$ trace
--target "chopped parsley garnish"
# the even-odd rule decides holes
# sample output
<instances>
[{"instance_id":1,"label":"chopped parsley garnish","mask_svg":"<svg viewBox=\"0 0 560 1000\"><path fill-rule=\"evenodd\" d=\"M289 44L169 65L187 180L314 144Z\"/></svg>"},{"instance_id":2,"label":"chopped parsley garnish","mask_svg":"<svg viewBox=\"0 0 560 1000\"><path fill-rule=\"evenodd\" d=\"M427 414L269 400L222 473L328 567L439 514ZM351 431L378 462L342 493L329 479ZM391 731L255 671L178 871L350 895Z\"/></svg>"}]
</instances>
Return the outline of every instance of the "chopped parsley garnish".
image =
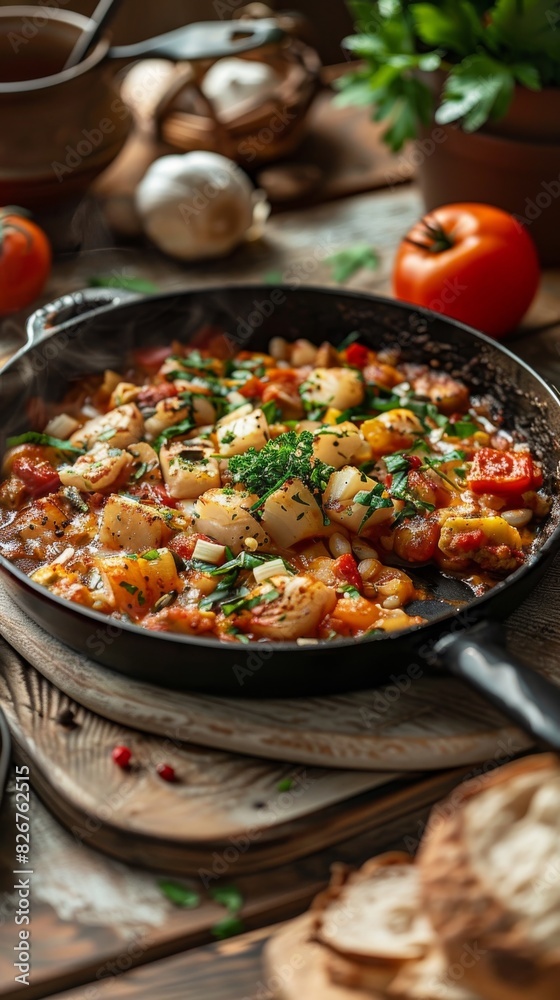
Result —
<instances>
[{"instance_id":1,"label":"chopped parsley garnish","mask_svg":"<svg viewBox=\"0 0 560 1000\"><path fill-rule=\"evenodd\" d=\"M333 280L339 284L343 284L348 280L358 271L364 268L375 269L379 267L379 257L375 249L366 244L358 244L337 252L326 258L326 263L330 266Z\"/></svg>"},{"instance_id":2,"label":"chopped parsley garnish","mask_svg":"<svg viewBox=\"0 0 560 1000\"><path fill-rule=\"evenodd\" d=\"M293 788L295 783L293 778L287 778L283 779L278 782L276 787L279 792L288 792Z\"/></svg>"},{"instance_id":3,"label":"chopped parsley garnish","mask_svg":"<svg viewBox=\"0 0 560 1000\"><path fill-rule=\"evenodd\" d=\"M326 413L327 407L325 406L318 406L315 404L304 400L303 403L304 409L306 413L307 419L314 421L321 421Z\"/></svg>"},{"instance_id":4,"label":"chopped parsley garnish","mask_svg":"<svg viewBox=\"0 0 560 1000\"><path fill-rule=\"evenodd\" d=\"M106 442L110 440L117 434L117 430L113 427L109 427L104 431L98 435L98 441Z\"/></svg>"},{"instance_id":5,"label":"chopped parsley garnish","mask_svg":"<svg viewBox=\"0 0 560 1000\"><path fill-rule=\"evenodd\" d=\"M8 438L6 442L7 447L11 448L28 443L49 446L65 452L81 455L85 453L85 449L72 445L68 441L57 438L47 434L33 431L29 431L20 435Z\"/></svg>"},{"instance_id":6,"label":"chopped parsley garnish","mask_svg":"<svg viewBox=\"0 0 560 1000\"><path fill-rule=\"evenodd\" d=\"M234 626L230 626L227 630L227 634L234 636L238 641L244 644L249 644L250 640L248 636L244 633Z\"/></svg>"},{"instance_id":7,"label":"chopped parsley garnish","mask_svg":"<svg viewBox=\"0 0 560 1000\"><path fill-rule=\"evenodd\" d=\"M314 495L318 503L331 475L335 471L333 467L314 457L313 449L313 434L309 431L304 431L298 434L294 431L289 431L269 441L262 450L258 451L250 447L245 454L234 456L229 460L229 469L235 483L243 483L250 492L255 493L261 498L254 508L260 507L266 498L277 490L288 480L294 478L301 479Z\"/></svg>"},{"instance_id":8,"label":"chopped parsley garnish","mask_svg":"<svg viewBox=\"0 0 560 1000\"><path fill-rule=\"evenodd\" d=\"M265 603L269 603L280 597L280 592L273 586L270 590L260 595L252 597L241 597L234 601L222 604L221 608L224 614L228 616L232 614L236 614L244 610L251 610L252 608Z\"/></svg>"},{"instance_id":9,"label":"chopped parsley garnish","mask_svg":"<svg viewBox=\"0 0 560 1000\"><path fill-rule=\"evenodd\" d=\"M157 549L153 549L144 553L142 557L143 558L149 561L153 561L159 558L159 553Z\"/></svg>"},{"instance_id":10,"label":"chopped parsley garnish","mask_svg":"<svg viewBox=\"0 0 560 1000\"><path fill-rule=\"evenodd\" d=\"M183 908L192 909L199 906L201 901L200 896L197 892L178 882L166 879L158 881L158 885L163 895L175 905Z\"/></svg>"},{"instance_id":11,"label":"chopped parsley garnish","mask_svg":"<svg viewBox=\"0 0 560 1000\"><path fill-rule=\"evenodd\" d=\"M342 593L346 596L355 599L359 598L361 596L359 590L354 586L350 584L347 584L337 588L337 590Z\"/></svg>"},{"instance_id":12,"label":"chopped parsley garnish","mask_svg":"<svg viewBox=\"0 0 560 1000\"><path fill-rule=\"evenodd\" d=\"M252 375L259 377L265 375L265 367L262 357L258 355L256 357L243 359L235 358L227 360L224 365L224 376L239 381L246 381Z\"/></svg>"},{"instance_id":13,"label":"chopped parsley garnish","mask_svg":"<svg viewBox=\"0 0 560 1000\"><path fill-rule=\"evenodd\" d=\"M388 473L392 474L411 469L406 456L407 452L397 452L383 457Z\"/></svg>"},{"instance_id":14,"label":"chopped parsley garnish","mask_svg":"<svg viewBox=\"0 0 560 1000\"><path fill-rule=\"evenodd\" d=\"M377 510L383 508L389 508L393 506L391 501L388 497L384 497L385 488L382 483L378 483L369 491L359 491L354 498L355 502L367 508L363 518L358 529L358 535L372 514Z\"/></svg>"},{"instance_id":15,"label":"chopped parsley garnish","mask_svg":"<svg viewBox=\"0 0 560 1000\"><path fill-rule=\"evenodd\" d=\"M405 507L394 516L393 525L397 524L402 520L421 512L431 513L435 509L435 505L419 499L408 487L408 465L406 470L398 471L394 476L389 490L392 497L405 501Z\"/></svg>"},{"instance_id":16,"label":"chopped parsley garnish","mask_svg":"<svg viewBox=\"0 0 560 1000\"><path fill-rule=\"evenodd\" d=\"M142 462L134 472L132 477L136 482L140 479L145 475L148 470L148 466L146 462Z\"/></svg>"},{"instance_id":17,"label":"chopped parsley garnish","mask_svg":"<svg viewBox=\"0 0 560 1000\"><path fill-rule=\"evenodd\" d=\"M449 422L445 432L449 435L463 439L473 436L480 428L472 421L466 419L457 421L454 423Z\"/></svg>"},{"instance_id":18,"label":"chopped parsley garnish","mask_svg":"<svg viewBox=\"0 0 560 1000\"><path fill-rule=\"evenodd\" d=\"M463 461L466 457L465 452L458 450L454 450L442 455L432 456L426 457L422 466L420 467L421 471L427 468L433 470L438 476L455 490L457 489L456 484L446 474L442 472L440 467L442 463L453 461Z\"/></svg>"},{"instance_id":19,"label":"chopped parsley garnish","mask_svg":"<svg viewBox=\"0 0 560 1000\"><path fill-rule=\"evenodd\" d=\"M227 886L219 886L209 891L209 894L214 901L224 906L232 914L237 914L243 905L243 897L240 891L233 885Z\"/></svg>"},{"instance_id":20,"label":"chopped parsley garnish","mask_svg":"<svg viewBox=\"0 0 560 1000\"><path fill-rule=\"evenodd\" d=\"M231 915L226 917L211 928L211 934L219 940L223 940L244 932L245 926L242 920L238 916Z\"/></svg>"},{"instance_id":21,"label":"chopped parsley garnish","mask_svg":"<svg viewBox=\"0 0 560 1000\"><path fill-rule=\"evenodd\" d=\"M242 597L247 596L250 592L247 587L235 587L235 581L237 577L237 573L233 573L232 578L229 576L224 577L214 592L202 598L199 602L198 606L200 610L205 611L210 610L217 605L221 607L227 602L236 601Z\"/></svg>"},{"instance_id":22,"label":"chopped parsley garnish","mask_svg":"<svg viewBox=\"0 0 560 1000\"><path fill-rule=\"evenodd\" d=\"M281 421L282 415L281 411L277 404L272 400L262 404L261 409L265 416L268 423L271 424Z\"/></svg>"},{"instance_id":23,"label":"chopped parsley garnish","mask_svg":"<svg viewBox=\"0 0 560 1000\"><path fill-rule=\"evenodd\" d=\"M230 430L225 433L221 438L221 443L226 444L232 444L235 439L235 433Z\"/></svg>"},{"instance_id":24,"label":"chopped parsley garnish","mask_svg":"<svg viewBox=\"0 0 560 1000\"><path fill-rule=\"evenodd\" d=\"M175 437L189 433L196 426L190 417L188 417L178 424L168 427L160 433L153 443L153 446L156 451L159 451L163 444L167 443L167 441Z\"/></svg>"},{"instance_id":25,"label":"chopped parsley garnish","mask_svg":"<svg viewBox=\"0 0 560 1000\"><path fill-rule=\"evenodd\" d=\"M159 291L158 285L148 279L138 276L133 276L111 273L94 275L89 278L87 283L89 287L105 287L123 289L142 294L152 294Z\"/></svg>"},{"instance_id":26,"label":"chopped parsley garnish","mask_svg":"<svg viewBox=\"0 0 560 1000\"><path fill-rule=\"evenodd\" d=\"M198 370L208 370L213 371L215 367L215 361L211 358L204 358L198 350L193 350L185 356L181 358L178 358L182 366L188 369L191 368Z\"/></svg>"},{"instance_id":27,"label":"chopped parsley garnish","mask_svg":"<svg viewBox=\"0 0 560 1000\"><path fill-rule=\"evenodd\" d=\"M347 348L356 341L360 338L361 334L357 331L354 331L349 334L337 345L336 349L341 352Z\"/></svg>"},{"instance_id":28,"label":"chopped parsley garnish","mask_svg":"<svg viewBox=\"0 0 560 1000\"><path fill-rule=\"evenodd\" d=\"M228 574L233 570L239 570L243 569L250 570L262 565L266 562L274 560L278 558L275 554L267 553L258 554L243 551L239 555L216 567L216 566L199 562L193 560L195 567L212 576L220 576ZM294 572L291 566L283 559L284 565L290 572Z\"/></svg>"},{"instance_id":29,"label":"chopped parsley garnish","mask_svg":"<svg viewBox=\"0 0 560 1000\"><path fill-rule=\"evenodd\" d=\"M419 419L423 426L424 430L429 431L431 428L427 421L429 419L433 421L437 427L446 428L449 422L447 417L440 412L435 404L421 401L412 396L404 396L399 405L411 410Z\"/></svg>"},{"instance_id":30,"label":"chopped parsley garnish","mask_svg":"<svg viewBox=\"0 0 560 1000\"><path fill-rule=\"evenodd\" d=\"M390 489L391 494L397 498L404 499L415 508L414 513L418 510L430 511L435 509L433 505L419 500L408 488L408 474L411 469L409 459L416 456L418 451L428 453L416 470L420 472L431 470L456 491L456 485L440 468L441 464L452 461L463 461L466 457L464 452L454 449L442 454L431 454L427 443L419 440L412 448L385 456L383 460L388 471L393 477ZM397 515L395 523L411 513L404 510Z\"/></svg>"},{"instance_id":31,"label":"chopped parsley garnish","mask_svg":"<svg viewBox=\"0 0 560 1000\"><path fill-rule=\"evenodd\" d=\"M125 581L121 581L119 585L129 593L129 594L134 595L138 592L138 587L129 583Z\"/></svg>"}]
</instances>

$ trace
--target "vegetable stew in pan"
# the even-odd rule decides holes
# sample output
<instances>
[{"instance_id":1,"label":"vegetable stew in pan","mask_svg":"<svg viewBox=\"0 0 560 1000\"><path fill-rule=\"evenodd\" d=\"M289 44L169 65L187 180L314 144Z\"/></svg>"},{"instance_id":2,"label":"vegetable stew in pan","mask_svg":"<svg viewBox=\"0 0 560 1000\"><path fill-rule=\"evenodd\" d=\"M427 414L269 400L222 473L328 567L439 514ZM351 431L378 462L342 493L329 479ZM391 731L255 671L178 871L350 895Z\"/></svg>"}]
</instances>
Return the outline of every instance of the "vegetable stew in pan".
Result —
<instances>
[{"instance_id":1,"label":"vegetable stew in pan","mask_svg":"<svg viewBox=\"0 0 560 1000\"><path fill-rule=\"evenodd\" d=\"M0 488L0 553L52 593L115 618L153 630L216 637L231 643L265 640L309 642L401 630L424 622L422 615L406 613L425 596L412 580L414 567L430 564L466 582L477 596L522 565L551 501L542 488L543 474L528 445L459 380L436 368L410 363L397 347L374 351L352 335L337 347L273 338L266 353L244 351L224 360L219 349L196 349L180 344L136 350L128 370L75 380L63 401L51 404L43 427L9 439Z\"/></svg>"}]
</instances>

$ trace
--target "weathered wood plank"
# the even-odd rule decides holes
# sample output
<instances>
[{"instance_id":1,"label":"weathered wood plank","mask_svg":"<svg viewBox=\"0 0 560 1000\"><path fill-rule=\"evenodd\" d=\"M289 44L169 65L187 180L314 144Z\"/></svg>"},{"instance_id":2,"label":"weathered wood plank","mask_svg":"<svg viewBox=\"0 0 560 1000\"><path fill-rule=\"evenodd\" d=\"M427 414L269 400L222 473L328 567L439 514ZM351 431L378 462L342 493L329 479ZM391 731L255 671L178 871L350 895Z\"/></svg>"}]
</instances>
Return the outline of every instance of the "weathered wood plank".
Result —
<instances>
[{"instance_id":1,"label":"weathered wood plank","mask_svg":"<svg viewBox=\"0 0 560 1000\"><path fill-rule=\"evenodd\" d=\"M106 996L112 996L113 974L211 941L211 929L224 915L224 910L210 899L206 887L218 884L211 868L185 883L201 892L201 906L192 910L176 908L157 889L158 871L143 871L97 854L84 839L77 839L62 828L33 794L30 808L33 868L32 898L33 912L33 974L25 995L31 1000L80 983L92 983L110 976ZM248 929L300 914L327 881L330 865L336 860L358 865L371 855L390 846L413 850L421 835L431 803L445 794L465 775L465 771L450 771L418 784L411 795L403 789L376 824L367 821L360 835L290 864L279 864L265 874L242 875L235 860L219 867L226 884L235 883L245 899L242 917ZM0 826L0 917L5 922L0 937L0 997L4 1000L17 1000L22 988L13 982L14 906L12 863L15 819L13 794L5 805ZM341 813L341 837L345 836Z\"/></svg>"},{"instance_id":2,"label":"weathered wood plank","mask_svg":"<svg viewBox=\"0 0 560 1000\"><path fill-rule=\"evenodd\" d=\"M271 989L278 983L266 975L262 965L262 951L269 936L277 929L277 926L264 928L241 937L151 964L123 975L100 988L96 984L53 997L53 1000L99 1000L93 990L98 989L99 997L110 995L115 1000L150 1000L159 995L168 1000L251 1000L267 1000L272 997ZM289 975L289 965L283 972L284 978ZM87 992L92 989L91 998Z\"/></svg>"}]
</instances>

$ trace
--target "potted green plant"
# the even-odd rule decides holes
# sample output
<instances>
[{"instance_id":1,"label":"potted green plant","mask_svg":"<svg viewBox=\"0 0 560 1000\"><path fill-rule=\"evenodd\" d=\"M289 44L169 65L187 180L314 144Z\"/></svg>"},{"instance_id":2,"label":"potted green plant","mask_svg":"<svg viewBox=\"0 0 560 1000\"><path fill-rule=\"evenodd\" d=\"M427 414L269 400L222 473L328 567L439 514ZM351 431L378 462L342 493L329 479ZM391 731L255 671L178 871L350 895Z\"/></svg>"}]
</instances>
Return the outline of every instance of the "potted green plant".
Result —
<instances>
[{"instance_id":1,"label":"potted green plant","mask_svg":"<svg viewBox=\"0 0 560 1000\"><path fill-rule=\"evenodd\" d=\"M345 46L362 63L339 80L338 103L373 104L375 120L388 123L383 138L394 151L400 151L410 139L418 143L413 155L428 210L447 202L478 201L497 205L515 214L535 238L543 263L560 263L560 0L441 0L437 4L406 0L349 0L358 33L345 39Z\"/></svg>"}]
</instances>

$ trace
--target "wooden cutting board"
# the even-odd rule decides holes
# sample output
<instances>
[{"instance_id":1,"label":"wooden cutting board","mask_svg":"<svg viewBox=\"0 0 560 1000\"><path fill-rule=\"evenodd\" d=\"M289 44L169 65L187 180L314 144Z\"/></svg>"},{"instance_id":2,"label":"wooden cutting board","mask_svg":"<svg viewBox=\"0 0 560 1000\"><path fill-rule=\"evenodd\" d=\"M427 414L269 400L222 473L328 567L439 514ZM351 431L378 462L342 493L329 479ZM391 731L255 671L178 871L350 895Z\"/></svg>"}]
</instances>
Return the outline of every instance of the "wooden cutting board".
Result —
<instances>
[{"instance_id":1,"label":"wooden cutting board","mask_svg":"<svg viewBox=\"0 0 560 1000\"><path fill-rule=\"evenodd\" d=\"M199 747L169 734L166 738L153 736L111 722L71 701L0 639L0 695L16 745L30 765L33 787L77 839L125 861L177 874L206 874L211 881L228 874L233 867L237 874L283 864L371 829L380 837L387 824L432 802L450 782L451 771L429 778L416 774L403 781L397 773L295 767ZM126 745L132 752L131 766L124 770L115 764L110 753L116 745ZM156 769L161 762L173 766L177 780L163 781ZM73 713L69 724L62 713Z\"/></svg>"},{"instance_id":2,"label":"wooden cutting board","mask_svg":"<svg viewBox=\"0 0 560 1000\"><path fill-rule=\"evenodd\" d=\"M499 713L460 682L444 676L425 676L425 663L409 674L406 669L396 671L391 683L376 690L316 698L260 700L219 698L164 689L114 673L63 645L30 620L0 586L0 634L47 679L70 698L108 720L161 736L176 736L202 746L274 760L334 768L412 772L465 765L495 757L497 746L515 744L519 751L531 743Z\"/></svg>"},{"instance_id":3,"label":"wooden cutting board","mask_svg":"<svg viewBox=\"0 0 560 1000\"><path fill-rule=\"evenodd\" d=\"M61 826L33 792L29 811L33 852L32 913L33 949L32 977L24 995L33 1000L82 984L73 995L83 1000L107 1000L119 991L114 973L213 941L212 927L224 917L224 909L212 900L210 890L218 886L218 880L203 884L201 870L194 877L172 876L199 895L199 905L192 909L176 906L160 892L156 856L147 870L104 856ZM412 812L405 812L393 821L294 862L278 865L269 871L243 875L232 862L220 884L235 885L244 900L242 919L247 930L301 913L329 879L329 868L335 861L358 866L375 853L388 847L413 850L424 828L428 812L426 803L415 810L411 801ZM1 1000L21 1000L21 986L13 980L14 902L12 864L15 822L15 780L1 814L0 835L0 993ZM158 989L148 975L149 987L139 996L193 999L222 997L212 979L201 995L203 974L187 971L181 981L162 976ZM461 779L459 772L446 772L445 779L430 778L431 797L441 797ZM253 988L240 989L235 975L227 983L231 1000L253 997ZM237 938L225 943L230 954L238 947L243 950L244 940ZM209 962L216 953L209 949ZM33 781L36 767L31 761Z\"/></svg>"}]
</instances>

